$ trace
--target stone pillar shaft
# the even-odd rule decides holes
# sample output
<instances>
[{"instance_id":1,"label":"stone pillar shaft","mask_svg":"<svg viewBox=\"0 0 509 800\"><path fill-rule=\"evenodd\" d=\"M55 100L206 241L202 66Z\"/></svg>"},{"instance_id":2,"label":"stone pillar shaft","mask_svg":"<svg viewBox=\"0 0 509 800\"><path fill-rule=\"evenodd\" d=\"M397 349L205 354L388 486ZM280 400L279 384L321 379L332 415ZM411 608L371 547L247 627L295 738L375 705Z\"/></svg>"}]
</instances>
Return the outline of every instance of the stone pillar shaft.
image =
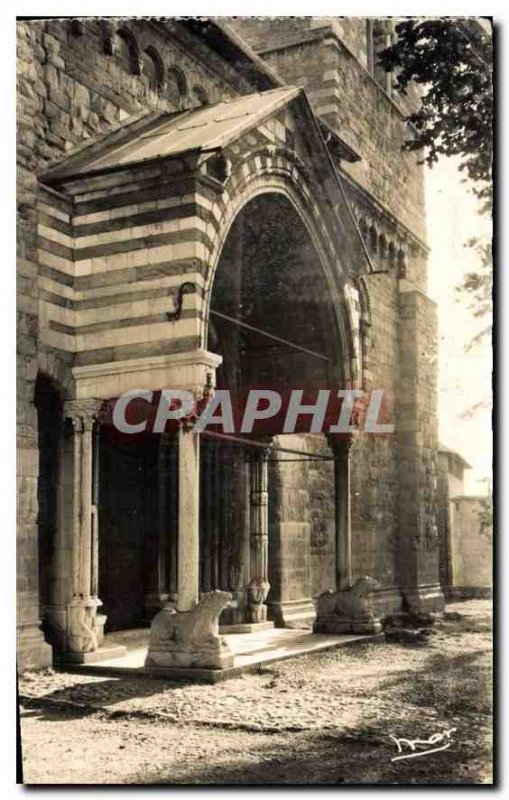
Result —
<instances>
[{"instance_id":1,"label":"stone pillar shaft","mask_svg":"<svg viewBox=\"0 0 509 800\"><path fill-rule=\"evenodd\" d=\"M336 539L336 581L338 590L347 589L352 583L352 551L351 518L350 455L350 444L349 442L335 449L334 475L335 479L335 517Z\"/></svg>"},{"instance_id":2,"label":"stone pillar shaft","mask_svg":"<svg viewBox=\"0 0 509 800\"><path fill-rule=\"evenodd\" d=\"M81 569L80 560L80 549L79 545L81 534L81 471L82 461L81 457L82 435L82 421L80 417L72 417L73 431L73 487L72 510L72 592L73 596L78 596L80 592L80 573Z\"/></svg>"},{"instance_id":3,"label":"stone pillar shaft","mask_svg":"<svg viewBox=\"0 0 509 800\"><path fill-rule=\"evenodd\" d=\"M92 537L92 439L93 419L84 419L81 437L81 482L80 505L80 571L79 590L77 594L84 597L90 597L92 586L92 552L93 548Z\"/></svg>"},{"instance_id":4,"label":"stone pillar shaft","mask_svg":"<svg viewBox=\"0 0 509 800\"><path fill-rule=\"evenodd\" d=\"M252 452L250 460L250 580L248 588L251 622L266 622L267 614L267 608L265 602L270 586L268 579L268 472L267 451L262 450Z\"/></svg>"},{"instance_id":5,"label":"stone pillar shaft","mask_svg":"<svg viewBox=\"0 0 509 800\"><path fill-rule=\"evenodd\" d=\"M96 422L93 438L92 485L92 558L91 581L91 594L97 597L99 588L99 455L100 451L99 424Z\"/></svg>"},{"instance_id":6,"label":"stone pillar shaft","mask_svg":"<svg viewBox=\"0 0 509 800\"><path fill-rule=\"evenodd\" d=\"M68 609L67 636L67 649L72 652L81 653L95 651L98 646L98 632L96 622L97 607L101 604L97 596L98 572L98 534L97 519L93 519L94 514L93 491L93 432L95 415L98 409L98 401L70 401L65 408L65 415L71 418L73 426L73 477L72 500L72 539L71 543L72 597Z\"/></svg>"},{"instance_id":7,"label":"stone pillar shaft","mask_svg":"<svg viewBox=\"0 0 509 800\"><path fill-rule=\"evenodd\" d=\"M181 425L179 429L178 443L179 447L179 500L178 523L178 590L177 611L189 611L197 604L199 597L199 487L200 483L199 474L199 435Z\"/></svg>"}]
</instances>

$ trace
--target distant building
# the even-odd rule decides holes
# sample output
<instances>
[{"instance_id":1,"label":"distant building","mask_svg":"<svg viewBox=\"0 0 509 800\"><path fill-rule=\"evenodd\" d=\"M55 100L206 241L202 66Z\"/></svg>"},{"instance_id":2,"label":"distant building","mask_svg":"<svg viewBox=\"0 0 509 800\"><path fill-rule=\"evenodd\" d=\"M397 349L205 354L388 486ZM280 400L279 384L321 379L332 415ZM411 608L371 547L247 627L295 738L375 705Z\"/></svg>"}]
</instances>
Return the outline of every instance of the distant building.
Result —
<instances>
[{"instance_id":1,"label":"distant building","mask_svg":"<svg viewBox=\"0 0 509 800\"><path fill-rule=\"evenodd\" d=\"M439 448L439 473L438 486L439 492L438 523L440 546L440 581L446 596L465 595L484 593L492 588L492 501L489 493L481 495L465 495L464 472L471 467L460 454L441 444Z\"/></svg>"}]
</instances>

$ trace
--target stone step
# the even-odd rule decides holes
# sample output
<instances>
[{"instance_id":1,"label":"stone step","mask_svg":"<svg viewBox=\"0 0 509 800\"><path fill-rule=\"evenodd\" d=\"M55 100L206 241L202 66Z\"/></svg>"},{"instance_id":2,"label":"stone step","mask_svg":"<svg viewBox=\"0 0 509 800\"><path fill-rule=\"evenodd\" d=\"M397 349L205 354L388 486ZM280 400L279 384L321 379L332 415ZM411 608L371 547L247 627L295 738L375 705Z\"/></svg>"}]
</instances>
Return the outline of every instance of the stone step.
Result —
<instances>
[{"instance_id":1,"label":"stone step","mask_svg":"<svg viewBox=\"0 0 509 800\"><path fill-rule=\"evenodd\" d=\"M92 675L105 675L113 677L144 676L148 675L168 680L184 680L190 682L214 683L238 676L246 672L256 672L262 667L278 661L363 643L373 643L386 641L384 634L363 635L359 634L315 634L310 631L274 628L256 633L232 634L225 637L234 657L234 666L223 669L210 669L185 667L151 667L149 671L144 668L145 659L147 652L147 643L137 648L130 649L125 656L95 663L66 665L67 671L80 672Z\"/></svg>"}]
</instances>

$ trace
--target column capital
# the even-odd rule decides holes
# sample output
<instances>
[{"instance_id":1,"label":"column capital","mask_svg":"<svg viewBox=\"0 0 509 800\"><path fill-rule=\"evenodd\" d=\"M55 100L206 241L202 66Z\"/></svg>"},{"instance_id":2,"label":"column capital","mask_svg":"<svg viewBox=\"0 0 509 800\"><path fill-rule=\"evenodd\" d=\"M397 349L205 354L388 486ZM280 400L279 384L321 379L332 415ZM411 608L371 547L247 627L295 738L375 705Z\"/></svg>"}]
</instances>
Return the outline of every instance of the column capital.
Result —
<instances>
[{"instance_id":1,"label":"column capital","mask_svg":"<svg viewBox=\"0 0 509 800\"><path fill-rule=\"evenodd\" d=\"M334 454L335 459L348 458L350 454L352 446L356 438L356 434L342 434L338 435L327 435L327 441Z\"/></svg>"},{"instance_id":2,"label":"column capital","mask_svg":"<svg viewBox=\"0 0 509 800\"><path fill-rule=\"evenodd\" d=\"M100 410L103 404L103 400L93 398L84 400L72 400L64 402L64 418L70 418L75 428L79 430L91 430L94 422L97 418Z\"/></svg>"},{"instance_id":3,"label":"column capital","mask_svg":"<svg viewBox=\"0 0 509 800\"><path fill-rule=\"evenodd\" d=\"M246 462L258 461L267 460L270 454L273 450L273 444L272 437L261 437L259 440L261 444L266 445L262 447L251 447L247 444L245 452Z\"/></svg>"}]
</instances>

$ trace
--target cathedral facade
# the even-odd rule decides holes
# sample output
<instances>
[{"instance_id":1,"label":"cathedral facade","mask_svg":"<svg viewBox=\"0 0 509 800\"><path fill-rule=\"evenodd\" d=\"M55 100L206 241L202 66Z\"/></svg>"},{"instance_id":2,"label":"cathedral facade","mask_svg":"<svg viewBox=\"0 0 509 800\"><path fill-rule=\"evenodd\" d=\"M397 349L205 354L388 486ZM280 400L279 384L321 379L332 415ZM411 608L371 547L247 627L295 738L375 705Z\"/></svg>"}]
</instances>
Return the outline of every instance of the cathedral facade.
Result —
<instances>
[{"instance_id":1,"label":"cathedral facade","mask_svg":"<svg viewBox=\"0 0 509 800\"><path fill-rule=\"evenodd\" d=\"M324 592L342 593L367 586L376 619L399 610L432 611L442 609L437 524L436 308L428 296L423 167L419 155L403 149L412 131L405 120L419 98L394 92L391 76L378 68L375 54L395 36L392 21L357 18L91 18L18 21L18 661L20 668L48 666L54 660L84 661L108 652L108 632L147 627L162 608L189 614L204 596L218 590L226 597L220 620L225 629L246 630L265 625L328 629L320 610ZM170 388L190 392L199 405L224 388L238 403L252 387L285 395L297 388L309 399L322 389L383 393L383 415L395 430L372 436L354 423L348 435L267 427L252 434L199 433L185 416L173 427L123 436L110 411L125 393L147 392L158 400Z\"/></svg>"}]
</instances>

